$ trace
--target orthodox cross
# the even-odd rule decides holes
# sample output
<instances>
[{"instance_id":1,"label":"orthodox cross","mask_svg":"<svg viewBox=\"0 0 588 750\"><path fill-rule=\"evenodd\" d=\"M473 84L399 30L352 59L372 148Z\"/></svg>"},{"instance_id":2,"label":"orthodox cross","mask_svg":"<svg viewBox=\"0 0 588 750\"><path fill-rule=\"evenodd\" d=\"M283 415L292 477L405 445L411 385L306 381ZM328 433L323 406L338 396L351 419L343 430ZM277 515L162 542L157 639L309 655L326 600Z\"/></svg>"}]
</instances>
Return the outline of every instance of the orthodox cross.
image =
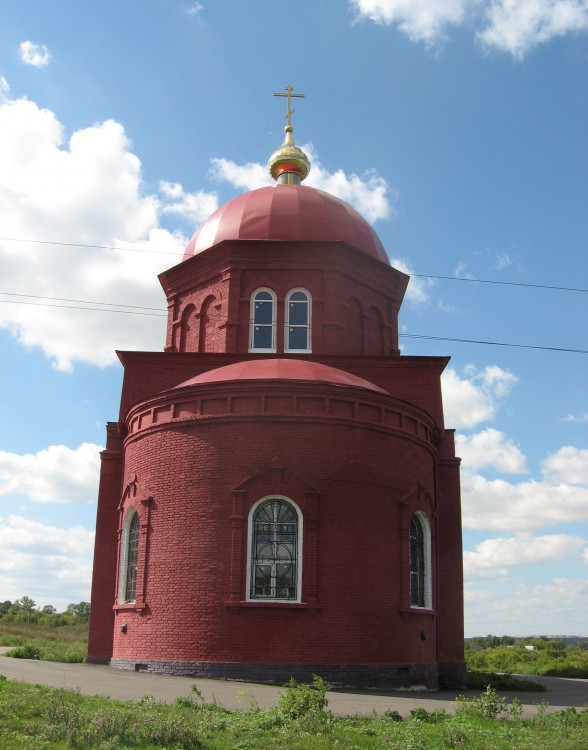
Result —
<instances>
[{"instance_id":1,"label":"orthodox cross","mask_svg":"<svg viewBox=\"0 0 588 750\"><path fill-rule=\"evenodd\" d=\"M295 110L296 109L291 108L291 97L299 97L303 98L306 96L303 94L293 93L293 89L290 85L286 85L286 93L279 92L275 92L273 96L287 97L287 113L284 118L287 122L288 126L291 126L291 117Z\"/></svg>"}]
</instances>

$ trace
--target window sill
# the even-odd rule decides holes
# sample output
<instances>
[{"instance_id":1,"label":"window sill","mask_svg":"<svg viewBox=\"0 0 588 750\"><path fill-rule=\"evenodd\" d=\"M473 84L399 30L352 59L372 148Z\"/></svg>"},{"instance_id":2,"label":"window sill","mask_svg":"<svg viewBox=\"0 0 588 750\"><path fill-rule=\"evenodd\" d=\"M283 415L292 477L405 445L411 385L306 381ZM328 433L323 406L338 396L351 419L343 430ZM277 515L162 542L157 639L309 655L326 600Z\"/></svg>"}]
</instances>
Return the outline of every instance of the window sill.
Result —
<instances>
[{"instance_id":1,"label":"window sill","mask_svg":"<svg viewBox=\"0 0 588 750\"><path fill-rule=\"evenodd\" d=\"M131 602L133 603L117 604L113 605L113 612L120 612L137 611L139 612L143 611L146 607L145 603L137 602Z\"/></svg>"},{"instance_id":2,"label":"window sill","mask_svg":"<svg viewBox=\"0 0 588 750\"><path fill-rule=\"evenodd\" d=\"M404 608L404 607L399 609L399 613L404 617L408 615L425 615L433 617L436 617L438 613L437 611L429 608L414 607Z\"/></svg>"},{"instance_id":3,"label":"window sill","mask_svg":"<svg viewBox=\"0 0 588 750\"><path fill-rule=\"evenodd\" d=\"M275 609L283 609L306 610L308 614L314 614L322 608L318 605L299 602L275 601L259 600L254 601L244 601L226 602L225 607L233 611L237 612L243 609L254 609L258 608Z\"/></svg>"}]
</instances>

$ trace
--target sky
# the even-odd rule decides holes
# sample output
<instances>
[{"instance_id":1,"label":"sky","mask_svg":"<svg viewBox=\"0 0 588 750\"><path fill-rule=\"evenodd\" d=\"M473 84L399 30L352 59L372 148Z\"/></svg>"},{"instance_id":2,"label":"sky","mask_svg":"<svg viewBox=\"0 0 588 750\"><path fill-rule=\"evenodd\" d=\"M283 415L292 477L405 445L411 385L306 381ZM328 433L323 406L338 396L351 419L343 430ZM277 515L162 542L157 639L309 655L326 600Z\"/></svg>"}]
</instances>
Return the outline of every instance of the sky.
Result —
<instances>
[{"instance_id":1,"label":"sky","mask_svg":"<svg viewBox=\"0 0 588 750\"><path fill-rule=\"evenodd\" d=\"M456 428L457 454L461 455L466 635L588 634L588 359L586 355L588 200L587 0L306 0L290 3L261 0L134 0L102 2L3 0L0 17L0 601L27 596L58 608L89 599L100 451L105 441L105 422L117 420L122 371L114 350L163 350L166 302L156 274L177 264L193 231L220 205L242 192L270 183L265 162L283 140L285 101L272 95L290 85L306 98L294 100L295 140L312 158L307 183L349 201L375 227L395 267L413 275L400 315L402 354L451 356L442 381L447 426Z\"/></svg>"}]
</instances>

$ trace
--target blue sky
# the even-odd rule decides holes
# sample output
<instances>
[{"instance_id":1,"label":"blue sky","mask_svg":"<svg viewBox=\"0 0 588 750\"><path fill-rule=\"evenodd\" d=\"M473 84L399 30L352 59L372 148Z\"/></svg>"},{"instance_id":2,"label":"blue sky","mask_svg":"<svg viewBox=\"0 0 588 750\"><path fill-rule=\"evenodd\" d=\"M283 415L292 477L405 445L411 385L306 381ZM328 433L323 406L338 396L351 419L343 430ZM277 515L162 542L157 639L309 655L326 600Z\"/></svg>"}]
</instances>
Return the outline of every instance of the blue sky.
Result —
<instances>
[{"instance_id":1,"label":"blue sky","mask_svg":"<svg viewBox=\"0 0 588 750\"><path fill-rule=\"evenodd\" d=\"M400 315L403 353L452 356L443 384L447 424L456 428L462 466L467 634L588 633L588 360L585 353L417 338L412 335L586 350L588 200L588 101L585 95L588 18L587 0L370 0L276 3L258 0L202 2L166 0L88 3L6 0L0 14L0 601L25 595L60 608L89 597L99 447L104 443L105 422L117 419L122 374L114 349L162 350L166 302L155 275L176 263L195 228L220 204L269 180L264 163L283 138L284 101L271 96L290 84L307 98L295 101L295 139L312 156L308 182L351 202L376 228L395 266L414 274Z\"/></svg>"}]
</instances>

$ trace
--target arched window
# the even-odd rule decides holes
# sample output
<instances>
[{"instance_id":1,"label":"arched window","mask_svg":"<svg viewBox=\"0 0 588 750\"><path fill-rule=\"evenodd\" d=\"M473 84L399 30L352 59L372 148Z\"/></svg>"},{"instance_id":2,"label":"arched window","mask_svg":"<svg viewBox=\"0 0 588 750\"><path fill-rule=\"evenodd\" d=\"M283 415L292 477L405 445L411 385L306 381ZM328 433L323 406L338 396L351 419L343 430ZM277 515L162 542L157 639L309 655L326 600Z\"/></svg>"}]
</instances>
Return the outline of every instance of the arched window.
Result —
<instances>
[{"instance_id":1,"label":"arched window","mask_svg":"<svg viewBox=\"0 0 588 750\"><path fill-rule=\"evenodd\" d=\"M431 559L430 529L426 516L421 512L417 512L411 518L409 524L410 585L410 599L411 607L432 609Z\"/></svg>"},{"instance_id":2,"label":"arched window","mask_svg":"<svg viewBox=\"0 0 588 750\"><path fill-rule=\"evenodd\" d=\"M301 547L301 513L291 502L279 497L271 497L256 504L251 512L249 522L249 541L248 600L260 600L300 601Z\"/></svg>"},{"instance_id":3,"label":"arched window","mask_svg":"<svg viewBox=\"0 0 588 750\"><path fill-rule=\"evenodd\" d=\"M276 322L276 297L273 291L266 289L259 289L251 296L250 327L250 342L249 351L268 352L276 352L275 336Z\"/></svg>"},{"instance_id":4,"label":"arched window","mask_svg":"<svg viewBox=\"0 0 588 750\"><path fill-rule=\"evenodd\" d=\"M308 292L302 289L293 289L288 294L286 298L285 311L285 352L312 352L311 339L311 305L310 296Z\"/></svg>"},{"instance_id":5,"label":"arched window","mask_svg":"<svg viewBox=\"0 0 588 750\"><path fill-rule=\"evenodd\" d=\"M134 509L128 512L124 522L121 540L120 570L119 581L119 604L132 603L136 600L137 569L139 538L139 516Z\"/></svg>"}]
</instances>

